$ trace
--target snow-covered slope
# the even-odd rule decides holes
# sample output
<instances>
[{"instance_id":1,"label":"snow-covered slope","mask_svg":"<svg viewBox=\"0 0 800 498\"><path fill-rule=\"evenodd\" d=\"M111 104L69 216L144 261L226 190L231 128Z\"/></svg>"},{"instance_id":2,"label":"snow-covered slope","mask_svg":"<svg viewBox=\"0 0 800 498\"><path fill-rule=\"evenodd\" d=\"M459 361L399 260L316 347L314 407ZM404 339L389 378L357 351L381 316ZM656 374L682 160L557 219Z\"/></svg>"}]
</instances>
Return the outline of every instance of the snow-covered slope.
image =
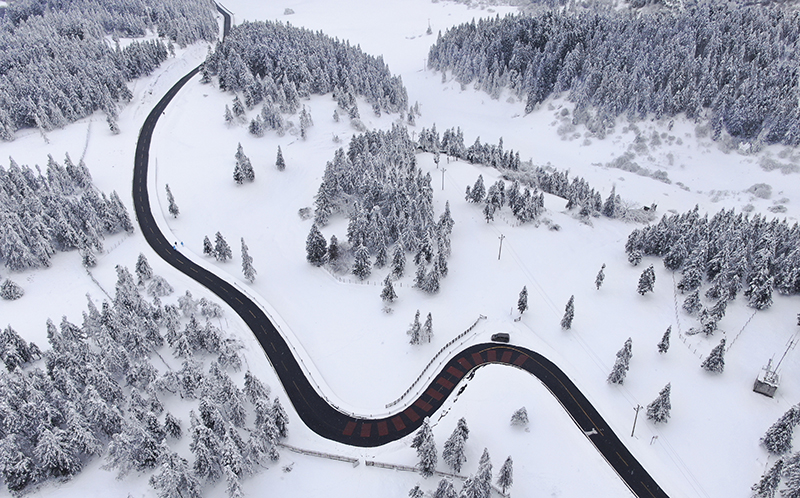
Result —
<instances>
[{"instance_id":1,"label":"snow-covered slope","mask_svg":"<svg viewBox=\"0 0 800 498\"><path fill-rule=\"evenodd\" d=\"M512 341L543 353L568 373L670 496L746 497L768 461L758 442L765 429L798 399L798 361L792 351L782 365L784 383L773 400L750 391L758 370L796 334L797 298L777 297L771 309L755 314L739 300L730 306L714 338L679 338L695 322L677 308L672 276L656 259L631 268L622 247L634 225L602 218L583 225L564 211L564 200L546 195L547 217L562 229L515 225L508 209L487 225L478 206L464 202L464 190L481 174L489 185L499 177L498 171L442 159L443 175L427 153L417 156L421 168L432 173L436 214L449 200L455 222L449 275L435 297L411 288L411 277L402 278L392 313L385 313L379 295L385 270L374 272L366 284L338 280L305 262L305 239L312 223L297 216L300 208L312 206L325 164L355 131L345 122L333 123L334 100L318 96L305 103L315 122L304 142L296 135L254 137L243 127L228 128L223 121L224 106L233 98L197 78L177 96L156 128L151 154L156 192L150 195L180 247L202 261L202 239L220 230L234 249L234 260L224 264L204 260L248 288L274 309L323 392L342 408L364 414L377 414L405 391L440 347L485 314L470 341L483 341L496 331L510 331ZM764 213L780 199L792 221L799 215L800 187L795 174L763 170L767 156L791 169L793 154L774 148L755 156L723 151L714 143L695 137L695 124L676 119L671 131L666 123L638 123L641 134L667 133L661 144L636 153L641 167L665 170L673 184L603 166L626 151L636 133L620 122L617 134L602 140L568 137L584 130L559 133L559 113L570 104L556 99L526 117L523 103L495 99L424 70L427 49L440 29L478 16L510 13L510 7L490 12L448 2L348 0L336 3L307 0L277 4L228 1L236 20L277 19L349 40L371 54L382 55L393 72L402 75L411 102L419 101L421 112L416 129L436 123L439 130L460 125L468 145L478 136L491 144L500 138L523 157L582 176L606 196L613 185L625 200L681 212L698 204L702 212L749 205ZM512 369L490 366L477 373L464 393L436 418L435 436L440 447L462 415L471 426L466 473L474 472L483 447L489 448L496 470L509 453L515 460L514 494L521 496L625 496L626 488L537 380ZM203 59L207 47L195 45L134 86L134 101L120 113L121 134L113 137L99 117L47 134L48 144L34 131L0 148L20 163L45 164L46 154L83 156L101 190L117 189L128 206L135 136L148 110L172 83ZM244 483L244 491L253 496L268 488L276 495L405 496L420 476L317 459L283 451L281 466L294 462L290 474L273 467ZM77 254L60 254L53 268L17 278L27 291L23 300L1 303L3 318L28 339L45 345L44 319L64 314L77 323L88 291L97 302L105 296L79 266ZM139 251L177 289L191 288L196 298L209 294L153 257L140 235L105 241L110 253L101 257L94 276L110 293L117 263L132 266ZM416 457L406 440L375 449L353 449L320 439L306 430L292 411L291 445L412 466ZM43 496L104 495L111 489L141 497L154 495L143 479L117 482L96 464L71 482L37 492ZM654 427L640 412L635 437L629 438L635 406L649 404L668 381L672 384L672 416L668 424ZM226 325L246 341L249 367L280 392L268 363L244 325L229 312ZM413 348L405 335L416 310L434 315L434 342ZM617 350L631 336L634 356L624 387L606 383ZM256 183L236 187L232 179L236 144L241 143L256 169ZM709 375L699 364L724 333L730 346L723 375ZM245 237L259 275L251 287L241 278L238 238ZM642 297L635 292L640 272L649 263L656 267L655 293ZM530 432L518 433L507 424L512 412L524 404L531 417ZM573 329L564 332L558 325L570 295L576 296ZM373 117L362 104L362 119L368 127L388 128L397 116ZM528 287L530 310L517 322L516 298L523 285ZM169 218L164 187L168 182L182 213L178 219ZM335 217L322 233L344 238L347 221ZM672 347L664 356L655 347L668 325L673 326ZM771 200L743 192L757 182L773 186ZM288 167L280 173L273 164L280 144ZM594 277L604 262L606 279L601 290L594 289ZM207 496L224 496L224 485L217 485ZM429 478L422 486L432 491L437 483ZM435 35L424 35L429 21ZM499 237L505 236L498 261Z\"/></svg>"}]
</instances>

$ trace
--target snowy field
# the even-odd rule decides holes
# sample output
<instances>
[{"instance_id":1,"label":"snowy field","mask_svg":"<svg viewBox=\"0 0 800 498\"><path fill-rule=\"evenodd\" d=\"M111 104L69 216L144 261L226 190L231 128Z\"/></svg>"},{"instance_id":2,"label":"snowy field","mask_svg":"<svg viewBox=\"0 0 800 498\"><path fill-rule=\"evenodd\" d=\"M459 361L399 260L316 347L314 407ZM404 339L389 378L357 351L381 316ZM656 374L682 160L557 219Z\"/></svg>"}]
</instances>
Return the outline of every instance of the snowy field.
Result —
<instances>
[{"instance_id":1,"label":"snowy field","mask_svg":"<svg viewBox=\"0 0 800 498\"><path fill-rule=\"evenodd\" d=\"M494 331L510 331L512 342L538 351L558 364L583 391L653 477L673 497L746 497L769 461L757 442L768 426L800 398L798 353L790 351L780 370L784 380L774 400L752 393L752 381L770 356L779 357L796 332L797 299L776 295L773 307L754 315L741 298L731 304L714 337L678 337L697 322L676 308L673 278L659 260L646 259L635 269L627 262L623 244L635 225L600 217L585 225L565 211L563 199L545 196L546 217L562 227L558 232L534 225L516 226L507 207L488 225L478 206L464 202L464 191L481 173L488 186L500 177L497 170L442 159L444 175L428 153L416 156L421 169L432 172L436 216L449 201L455 223L448 277L435 297L412 288L412 275L401 279L392 313L385 313L379 296L386 269L373 271L366 286L345 275L344 282L305 262L305 241L312 222L298 217L298 210L312 205L325 165L355 132L345 121L333 122L334 101L327 95L304 102L315 123L304 142L298 134L251 136L244 126L226 127L222 114L234 97L194 78L176 97L156 127L151 154L151 203L166 234L182 245L180 250L240 284L272 311L325 396L345 410L375 416L407 389L440 347L485 315L466 343L486 341ZM582 176L606 198L613 185L625 201L683 212L699 204L701 214L735 207L795 221L800 216L796 153L776 146L748 155L696 136L696 124L679 119L670 123L640 122L636 127L649 144L632 159L643 168L666 171L672 184L606 166L633 146L636 133L622 121L606 139L584 138L585 129L565 130L560 114L571 105L556 98L527 116L522 102L491 97L425 70L425 58L438 30L482 16L510 13L512 8L474 9L451 2L286 1L282 4L230 0L224 5L235 13L235 21L277 19L336 36L384 58L393 73L401 75L412 103L418 100L422 114L412 132L435 123L440 132L460 125L467 146L477 138L520 151L521 158ZM463 394L436 414L434 431L439 448L462 416L471 427L465 474L474 472L484 446L489 449L496 471L509 454L515 461L514 496L628 496L629 491L539 381L515 369L492 366L478 372ZM208 46L200 43L176 54L151 76L130 84L135 99L119 113L120 135L112 136L100 115L47 134L27 130L14 142L0 144L0 152L22 164L46 164L47 156L84 158L100 190L117 190L129 209L133 156L138 131L148 111L174 82L205 58ZM57 254L52 268L15 276L27 293L20 301L0 303L4 325L8 322L27 339L45 346L45 319L80 321L88 292L97 304L113 291L117 263L132 267L140 251L179 293L211 298L207 291L161 262L138 232L132 236L119 235L104 241L109 253L99 258L93 281L80 266L78 253ZM404 497L415 483L432 492L439 479L298 455L284 450L280 464L244 482L243 491L253 497L268 489L273 496ZM117 481L96 462L71 482L38 490L31 496L155 496L144 477ZM375 449L350 448L321 439L304 427L284 398L292 422L288 445L409 466L416 462L409 438ZM242 322L228 310L222 325L245 341L248 366L283 397L272 368ZM672 417L667 425L655 426L640 413L634 438L629 437L636 405L647 406L667 382L672 384ZM417 309L434 317L433 343L411 347L405 333ZM234 250L234 260L221 264L202 256L202 237L221 231ZM606 383L616 352L631 336L634 356L624 387ZM239 187L231 179L237 142L255 166L256 182ZM700 361L725 336L729 346L724 374L714 376L700 369ZM247 242L259 276L251 286L242 279L238 238ZM649 263L656 267L655 292L644 297L635 293L639 274ZM362 119L368 128L389 128L397 115L373 116L362 102ZM508 427L512 412L525 405L532 420L527 432ZM564 332L558 324L570 295L576 296L573 329ZM515 304L521 287L528 287L530 309L519 322ZM347 221L337 216L322 232L345 239ZM164 187L168 183L182 212L178 219L169 217ZM671 350L660 356L655 346L669 325L673 330ZM761 182L773 187L770 198L756 197L746 189ZM596 291L593 278L605 263L605 285ZM286 172L274 168L279 144L286 161ZM224 485L217 485L206 496L225 496ZM653 131L662 137L660 146L651 142ZM499 236L505 236L498 261ZM779 204L786 212L772 215ZM424 35L429 22L434 34Z\"/></svg>"}]
</instances>

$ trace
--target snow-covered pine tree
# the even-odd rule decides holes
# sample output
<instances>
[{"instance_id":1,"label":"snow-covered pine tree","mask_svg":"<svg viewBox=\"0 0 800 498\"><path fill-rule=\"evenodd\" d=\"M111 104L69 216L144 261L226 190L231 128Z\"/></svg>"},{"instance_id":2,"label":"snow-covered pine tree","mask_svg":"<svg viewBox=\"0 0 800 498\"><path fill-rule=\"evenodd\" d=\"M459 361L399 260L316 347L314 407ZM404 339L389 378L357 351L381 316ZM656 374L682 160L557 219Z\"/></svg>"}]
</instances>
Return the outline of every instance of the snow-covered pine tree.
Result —
<instances>
[{"instance_id":1,"label":"snow-covered pine tree","mask_svg":"<svg viewBox=\"0 0 800 498\"><path fill-rule=\"evenodd\" d=\"M281 150L280 146L278 146L276 164L276 168L280 171L284 171L286 167L285 161Z\"/></svg>"},{"instance_id":2,"label":"snow-covered pine tree","mask_svg":"<svg viewBox=\"0 0 800 498\"><path fill-rule=\"evenodd\" d=\"M433 332L432 327L432 313L429 312L427 316L420 335L420 343L430 343L432 339Z\"/></svg>"},{"instance_id":3,"label":"snow-covered pine tree","mask_svg":"<svg viewBox=\"0 0 800 498\"><path fill-rule=\"evenodd\" d=\"M437 462L437 452L432 430L430 426L430 420L426 416L422 425L415 435L411 445L411 447L416 449L419 461L417 467L423 477L428 477L432 476L436 468Z\"/></svg>"},{"instance_id":4,"label":"snow-covered pine tree","mask_svg":"<svg viewBox=\"0 0 800 498\"><path fill-rule=\"evenodd\" d=\"M515 411L512 415L510 423L513 426L521 427L525 427L529 424L529 420L526 408L524 406L519 409Z\"/></svg>"},{"instance_id":5,"label":"snow-covered pine tree","mask_svg":"<svg viewBox=\"0 0 800 498\"><path fill-rule=\"evenodd\" d=\"M671 324L666 330L660 341L657 346L659 353L665 353L668 351L670 344Z\"/></svg>"},{"instance_id":6,"label":"snow-covered pine tree","mask_svg":"<svg viewBox=\"0 0 800 498\"><path fill-rule=\"evenodd\" d=\"M773 498L776 496L781 479L784 463L784 459L778 459L768 471L764 473L758 483L754 484L751 489L752 493L752 498Z\"/></svg>"},{"instance_id":7,"label":"snow-covered pine tree","mask_svg":"<svg viewBox=\"0 0 800 498\"><path fill-rule=\"evenodd\" d=\"M513 485L513 461L510 455L506 460L500 469L497 478L497 484L502 490L504 495L507 489Z\"/></svg>"},{"instance_id":8,"label":"snow-covered pine tree","mask_svg":"<svg viewBox=\"0 0 800 498\"><path fill-rule=\"evenodd\" d=\"M424 491L421 489L419 485L415 485L409 492L408 494L409 498L423 498L424 496ZM337 115L335 110L334 112L335 112L334 116L337 122L338 120L338 113Z\"/></svg>"},{"instance_id":9,"label":"snow-covered pine tree","mask_svg":"<svg viewBox=\"0 0 800 498\"><path fill-rule=\"evenodd\" d=\"M180 420L174 416L168 411L165 416L164 425L164 431L166 435L172 438L177 440L181 439L182 435L182 429L180 424Z\"/></svg>"},{"instance_id":10,"label":"snow-covered pine tree","mask_svg":"<svg viewBox=\"0 0 800 498\"><path fill-rule=\"evenodd\" d=\"M474 185L471 189L469 193L469 200L474 203L479 203L483 201L486 193L484 182L482 175L479 176Z\"/></svg>"},{"instance_id":11,"label":"snow-covered pine tree","mask_svg":"<svg viewBox=\"0 0 800 498\"><path fill-rule=\"evenodd\" d=\"M712 349L712 350L702 363L701 366L705 370L716 373L722 373L724 369L724 356L726 339L722 338L719 344Z\"/></svg>"},{"instance_id":12,"label":"snow-covered pine tree","mask_svg":"<svg viewBox=\"0 0 800 498\"><path fill-rule=\"evenodd\" d=\"M24 291L19 285L7 278L3 282L0 286L0 297L5 300L15 300L20 298L24 295Z\"/></svg>"},{"instance_id":13,"label":"snow-covered pine tree","mask_svg":"<svg viewBox=\"0 0 800 498\"><path fill-rule=\"evenodd\" d=\"M165 185L166 190L166 194L168 202L168 209L169 213L174 217L172 218L177 218L180 213L179 209L176 203L173 195L168 184Z\"/></svg>"},{"instance_id":14,"label":"snow-covered pine tree","mask_svg":"<svg viewBox=\"0 0 800 498\"><path fill-rule=\"evenodd\" d=\"M410 337L410 343L413 345L419 344L421 340L421 334L420 311L417 309L414 320L409 329L407 333Z\"/></svg>"},{"instance_id":15,"label":"snow-covered pine tree","mask_svg":"<svg viewBox=\"0 0 800 498\"><path fill-rule=\"evenodd\" d=\"M655 274L654 270L653 265L651 265L643 271L640 277L637 289L637 291L640 295L644 295L648 292L652 292L654 288L655 280Z\"/></svg>"},{"instance_id":16,"label":"snow-covered pine tree","mask_svg":"<svg viewBox=\"0 0 800 498\"><path fill-rule=\"evenodd\" d=\"M445 463L457 473L461 472L462 464L466 462L465 449L465 441L466 443L465 432L460 427L456 427L451 435L446 441L443 448L442 457Z\"/></svg>"},{"instance_id":17,"label":"snow-covered pine tree","mask_svg":"<svg viewBox=\"0 0 800 498\"><path fill-rule=\"evenodd\" d=\"M147 259L143 253L140 253L137 259L135 268L135 272L137 276L138 281L138 285L142 286L146 280L148 280L153 277L153 271Z\"/></svg>"},{"instance_id":18,"label":"snow-covered pine tree","mask_svg":"<svg viewBox=\"0 0 800 498\"><path fill-rule=\"evenodd\" d=\"M308 262L316 266L320 266L324 264L327 251L327 243L324 237L319 230L315 222L312 226L306 241L306 257Z\"/></svg>"},{"instance_id":19,"label":"snow-covered pine tree","mask_svg":"<svg viewBox=\"0 0 800 498\"><path fill-rule=\"evenodd\" d=\"M167 296L172 294L173 290L172 286L162 277L159 275L157 275L152 278L150 282L147 286L147 293L152 296L161 297Z\"/></svg>"},{"instance_id":20,"label":"snow-covered pine tree","mask_svg":"<svg viewBox=\"0 0 800 498\"><path fill-rule=\"evenodd\" d=\"M781 491L781 498L800 498L800 451L791 456L785 463L783 467L782 474L784 485L783 489Z\"/></svg>"},{"instance_id":21,"label":"snow-covered pine tree","mask_svg":"<svg viewBox=\"0 0 800 498\"><path fill-rule=\"evenodd\" d=\"M770 453L774 455L781 455L785 454L791 450L794 429L800 422L800 405L794 405L777 420L766 432L760 440L761 445Z\"/></svg>"},{"instance_id":22,"label":"snow-covered pine tree","mask_svg":"<svg viewBox=\"0 0 800 498\"><path fill-rule=\"evenodd\" d=\"M617 215L617 197L615 189L615 186L613 186L610 194L603 205L602 214L610 218L615 218Z\"/></svg>"},{"instance_id":23,"label":"snow-covered pine tree","mask_svg":"<svg viewBox=\"0 0 800 498\"><path fill-rule=\"evenodd\" d=\"M366 279L371 273L372 265L368 249L363 244L359 244L355 249L354 260L352 272L355 275L361 280Z\"/></svg>"},{"instance_id":24,"label":"snow-covered pine tree","mask_svg":"<svg viewBox=\"0 0 800 498\"><path fill-rule=\"evenodd\" d=\"M458 495L451 481L446 478L442 478L439 482L437 487L433 494L433 498L458 498Z\"/></svg>"},{"instance_id":25,"label":"snow-covered pine tree","mask_svg":"<svg viewBox=\"0 0 800 498\"><path fill-rule=\"evenodd\" d=\"M574 295L570 297L570 298L565 308L565 313L561 321L561 327L564 329L569 330L572 324L574 316Z\"/></svg>"},{"instance_id":26,"label":"snow-covered pine tree","mask_svg":"<svg viewBox=\"0 0 800 498\"><path fill-rule=\"evenodd\" d=\"M669 382L660 392L657 398L647 406L647 418L656 423L662 422L666 423L670 415L671 406L670 397L671 385Z\"/></svg>"},{"instance_id":27,"label":"snow-covered pine tree","mask_svg":"<svg viewBox=\"0 0 800 498\"><path fill-rule=\"evenodd\" d=\"M252 283L254 282L257 272L253 266L253 258L249 254L248 248L243 237L241 239L241 249L242 269L245 279Z\"/></svg>"},{"instance_id":28,"label":"snow-covered pine tree","mask_svg":"<svg viewBox=\"0 0 800 498\"><path fill-rule=\"evenodd\" d=\"M610 383L623 384L629 367L629 362L632 355L632 342L631 338L628 338L621 349L616 354L616 360L611 372L606 380Z\"/></svg>"},{"instance_id":29,"label":"snow-covered pine tree","mask_svg":"<svg viewBox=\"0 0 800 498\"><path fill-rule=\"evenodd\" d=\"M702 308L702 304L700 300L699 294L699 290L695 290L689 294L683 302L682 307L686 313L691 315L697 312Z\"/></svg>"},{"instance_id":30,"label":"snow-covered pine tree","mask_svg":"<svg viewBox=\"0 0 800 498\"><path fill-rule=\"evenodd\" d=\"M383 289L381 293L381 299L387 303L391 303L398 297L393 287L393 285L389 275L388 274L384 280L384 285Z\"/></svg>"},{"instance_id":31,"label":"snow-covered pine tree","mask_svg":"<svg viewBox=\"0 0 800 498\"><path fill-rule=\"evenodd\" d=\"M199 498L203 496L201 484L194 475L188 461L170 449L166 444L162 443L161 457L159 457L157 471L149 478L149 483L156 491L160 498Z\"/></svg>"},{"instance_id":32,"label":"snow-covered pine tree","mask_svg":"<svg viewBox=\"0 0 800 498\"><path fill-rule=\"evenodd\" d=\"M476 496L480 498L490 498L491 494L492 469L492 465L489 453L487 448L485 448L479 461L478 469L474 477L477 491Z\"/></svg>"},{"instance_id":33,"label":"snow-covered pine tree","mask_svg":"<svg viewBox=\"0 0 800 498\"><path fill-rule=\"evenodd\" d=\"M403 276L405 271L406 257L402 244L398 243L395 248L391 264L391 274L395 279L399 279Z\"/></svg>"},{"instance_id":34,"label":"snow-covered pine tree","mask_svg":"<svg viewBox=\"0 0 800 498\"><path fill-rule=\"evenodd\" d=\"M214 252L215 257L218 261L225 262L232 258L232 252L230 247L220 232L217 232L215 241Z\"/></svg>"},{"instance_id":35,"label":"snow-covered pine tree","mask_svg":"<svg viewBox=\"0 0 800 498\"><path fill-rule=\"evenodd\" d=\"M271 415L279 438L288 438L288 427L289 421L287 413L280 402L278 397L276 396L272 404L271 411Z\"/></svg>"},{"instance_id":36,"label":"snow-covered pine tree","mask_svg":"<svg viewBox=\"0 0 800 498\"><path fill-rule=\"evenodd\" d=\"M340 250L337 237L335 235L331 235L331 238L327 250L327 258L329 263L334 264L338 261L340 254Z\"/></svg>"},{"instance_id":37,"label":"snow-covered pine tree","mask_svg":"<svg viewBox=\"0 0 800 498\"><path fill-rule=\"evenodd\" d=\"M605 264L602 264L601 268L598 273L595 280L596 289L599 290L603 283L605 277L604 270L606 266Z\"/></svg>"},{"instance_id":38,"label":"snow-covered pine tree","mask_svg":"<svg viewBox=\"0 0 800 498\"><path fill-rule=\"evenodd\" d=\"M214 256L214 248L208 236L205 236L203 242L203 254L206 256Z\"/></svg>"},{"instance_id":39,"label":"snow-covered pine tree","mask_svg":"<svg viewBox=\"0 0 800 498\"><path fill-rule=\"evenodd\" d=\"M526 286L524 286L519 295L517 307L521 315L528 309L528 292Z\"/></svg>"}]
</instances>

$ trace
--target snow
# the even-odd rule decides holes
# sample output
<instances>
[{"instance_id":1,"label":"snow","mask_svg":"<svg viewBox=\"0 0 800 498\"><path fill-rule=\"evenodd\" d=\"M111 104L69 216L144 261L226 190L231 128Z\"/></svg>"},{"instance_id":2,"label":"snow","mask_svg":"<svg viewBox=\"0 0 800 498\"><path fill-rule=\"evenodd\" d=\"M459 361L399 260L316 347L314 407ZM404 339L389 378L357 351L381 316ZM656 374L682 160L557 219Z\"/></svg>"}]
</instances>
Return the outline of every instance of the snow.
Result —
<instances>
[{"instance_id":1,"label":"snow","mask_svg":"<svg viewBox=\"0 0 800 498\"><path fill-rule=\"evenodd\" d=\"M562 230L516 225L507 207L488 225L479 206L463 201L464 189L482 173L488 186L499 178L498 171L443 159L444 176L427 153L417 156L421 169L432 172L436 216L449 200L454 223L449 274L434 297L412 288L413 271L394 286L399 298L385 314L380 294L387 269L375 270L364 284L345 274L342 281L305 261L305 241L312 221L299 218L298 209L311 206L326 162L355 132L345 120L333 123L334 101L327 95L304 102L315 120L304 143L297 134L251 136L244 126L226 127L222 113L233 97L194 79L177 95L156 128L151 151L151 200L159 223L184 253L245 289L274 317L322 393L343 410L371 416L403 409L414 393L390 410L384 407L404 393L440 348L485 314L465 343L487 341L493 332L510 331L512 342L545 354L570 376L670 497L746 497L769 461L757 440L800 396L798 355L791 350L780 368L784 381L773 400L752 392L752 384L762 366L796 335L797 297L776 296L772 308L754 314L741 297L730 305L714 337L681 337L696 321L679 310L683 297L675 293L673 277L658 260L646 258L635 269L626 261L623 245L634 225L598 217L585 225L564 212L564 200L545 195L546 216ZM800 214L800 181L774 164L790 172L797 153L772 146L755 155L723 150L720 144L695 136L695 124L679 118L672 125L647 121L636 125L647 138L654 130L677 138L633 158L644 168L667 171L672 184L604 166L627 150L635 135L621 121L605 140L561 139L559 113L572 105L556 98L526 117L523 102L496 99L423 69L427 51L436 35L425 36L429 19L434 33L477 16L505 14L513 8L470 9L460 4L422 0L372 2L367 0L258 2L228 1L236 20L276 19L336 36L384 58L393 73L402 75L411 103L419 101L422 114L412 132L435 122L439 131L460 125L468 146L476 138L520 151L520 156L583 176L606 197L613 184L623 200L683 212L698 204L702 213L749 205L764 214L779 201L792 223ZM626 487L538 380L514 368L482 367L460 397L449 401L432 422L439 449L462 416L471 428L464 474L474 473L484 447L489 449L496 471L509 454L515 461L514 495L627 497ZM269 489L275 496L403 496L418 482L433 491L439 479L363 466L364 458L406 465L417 463L409 438L374 449L351 448L323 440L303 427L251 333L230 310L221 322L246 343L246 364L280 396L291 420L288 444L360 458L359 467L283 451L279 467L294 463L291 473L272 468L242 483L247 496ZM14 142L0 144L0 152L22 164L45 164L48 152L60 161L67 151L74 160L83 157L101 191L117 190L131 211L130 188L136 135L147 113L170 86L204 58L209 46L197 43L169 59L153 75L130 84L135 99L119 113L120 135L112 136L100 114L44 136L27 130ZM167 303L189 288L196 299L214 296L159 260L146 244L138 233L110 237L91 279L80 265L78 252L56 255L52 268L12 276L27 292L21 300L2 303L2 317L25 338L46 346L44 319L65 316L79 324L87 291L97 303L113 290L117 263L133 268L139 251L176 290ZM96 462L70 482L42 488L30 495L54 497L123 495L156 496L143 477L117 481ZM634 437L629 437L636 405L649 405L668 382L672 384L670 422L654 425L640 412ZM411 347L406 331L417 309L433 316L433 343ZM202 256L202 237L221 231L233 249L233 260L223 264ZM631 336L634 352L624 385L606 383L618 349ZM703 372L699 363L724 335L729 343L724 374ZM256 182L239 186L233 182L234 153L239 142L255 168ZM245 237L258 274L252 286L242 278L238 238ZM652 263L656 273L655 291L642 297L635 292L640 273ZM531 420L528 433L509 426L512 412L525 405ZM388 128L397 116L374 117L361 102L362 121L369 127ZM559 326L569 296L575 295L575 318L570 331ZM344 240L346 220L335 216L322 234ZM517 321L516 301L523 286L528 288L530 309ZM168 213L164 184L169 183L181 213L175 220ZM745 191L757 182L772 185L772 198L763 199ZM673 327L669 353L658 354L656 345L669 324ZM287 163L285 172L274 168L279 144ZM596 291L594 278L604 262L606 279ZM224 485L217 484L206 495L224 496ZM188 457L186 437L177 450ZM505 236L498 260L499 236Z\"/></svg>"}]
</instances>

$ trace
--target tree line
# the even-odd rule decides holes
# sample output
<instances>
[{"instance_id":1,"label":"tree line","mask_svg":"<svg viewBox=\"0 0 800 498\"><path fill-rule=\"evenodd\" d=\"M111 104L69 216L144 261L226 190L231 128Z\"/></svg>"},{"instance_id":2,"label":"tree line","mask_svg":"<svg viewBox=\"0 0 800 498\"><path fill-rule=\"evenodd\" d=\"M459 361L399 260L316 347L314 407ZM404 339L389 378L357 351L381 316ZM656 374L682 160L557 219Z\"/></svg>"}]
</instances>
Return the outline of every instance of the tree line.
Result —
<instances>
[{"instance_id":1,"label":"tree line","mask_svg":"<svg viewBox=\"0 0 800 498\"><path fill-rule=\"evenodd\" d=\"M166 59L172 41L184 46L199 40L211 41L216 38L218 29L214 13L214 4L205 0L179 0L167 3L148 0L133 3L120 0L79 0L68 2L54 2L41 0L11 2L0 22L0 117L0 140L13 140L16 131L25 128L37 128L46 131L61 127L101 110L108 116L112 131L116 131L116 118L119 104L127 102L133 97L125 82L150 73ZM111 45L106 37L142 37L150 30L156 30L160 36L168 40L135 41L123 48Z\"/></svg>"},{"instance_id":2,"label":"tree line","mask_svg":"<svg viewBox=\"0 0 800 498\"><path fill-rule=\"evenodd\" d=\"M393 76L382 58L365 54L359 47L317 32L277 22L262 22L245 22L232 28L226 39L218 42L214 51L209 54L202 68L203 80L209 82L212 76L217 76L220 89L243 94L243 99L235 98L232 112L226 112L226 120L244 116L245 110L262 103L262 110L250 127L263 134L263 129L272 129L282 133L285 125L281 114L294 114L301 109L300 99L332 93L341 108L353 119L360 117L355 97L364 97L378 116L383 112L404 113L408 106L407 92L400 77Z\"/></svg>"},{"instance_id":3,"label":"tree line","mask_svg":"<svg viewBox=\"0 0 800 498\"><path fill-rule=\"evenodd\" d=\"M797 41L800 34L800 14L777 6L749 6L723 2L705 3L683 10L579 12L549 11L530 16L510 16L474 21L448 29L429 50L428 66L434 70L449 71L463 85L473 83L497 99L504 88L525 101L528 113L550 96L564 93L576 106L573 122L586 124L590 131L602 136L619 115L635 121L649 116L658 119L682 114L691 119L709 120L715 140L724 131L736 139L793 145L800 144L800 114L798 107Z\"/></svg>"}]
</instances>

